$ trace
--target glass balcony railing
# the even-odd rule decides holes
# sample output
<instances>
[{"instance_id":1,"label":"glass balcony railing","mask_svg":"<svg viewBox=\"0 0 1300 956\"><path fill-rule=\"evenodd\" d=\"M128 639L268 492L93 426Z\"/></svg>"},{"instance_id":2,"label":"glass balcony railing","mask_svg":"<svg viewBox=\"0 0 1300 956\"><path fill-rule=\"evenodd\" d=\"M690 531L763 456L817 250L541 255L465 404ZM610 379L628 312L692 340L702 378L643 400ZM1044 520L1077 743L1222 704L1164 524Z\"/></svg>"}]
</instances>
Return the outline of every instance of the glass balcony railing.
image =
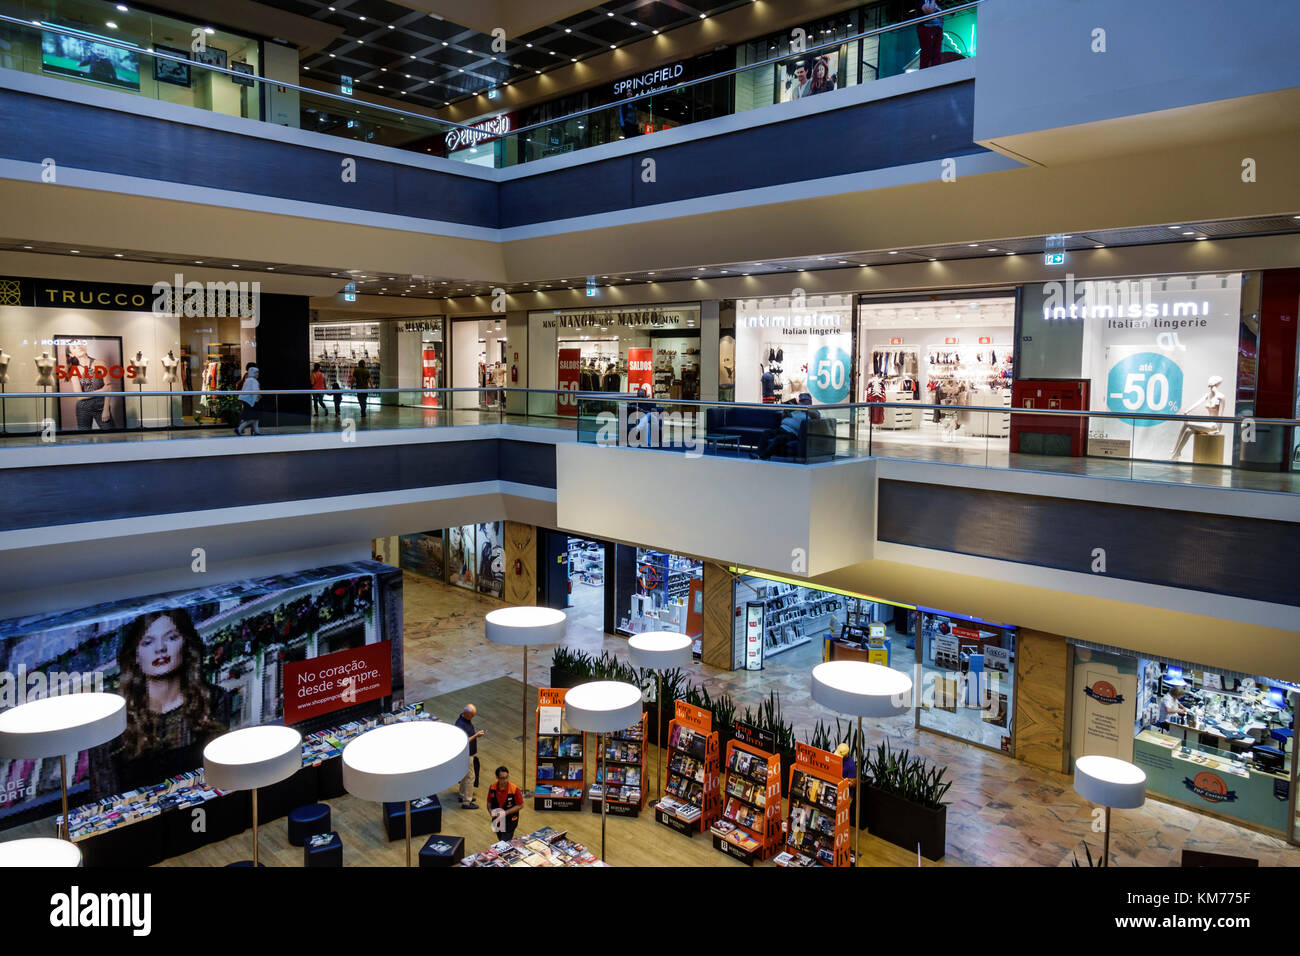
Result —
<instances>
[{"instance_id":1,"label":"glass balcony railing","mask_svg":"<svg viewBox=\"0 0 1300 956\"><path fill-rule=\"evenodd\" d=\"M1300 471L1264 471L1232 465L1244 445L1282 428L1285 447L1295 447L1300 420L1151 414L1139 419L1117 413L922 404L917 402L808 406L660 400L626 394L514 388L262 390L255 414L250 416L234 391L160 391L140 389L91 394L72 390L5 394L0 398L0 466L6 449L111 443L126 441L233 437L234 430L280 435L517 424L552 429L566 441L707 458L751 459L791 465L819 465L874 458L1300 494ZM1164 428L1170 448L1166 459L1131 457L1124 450L1151 447L1138 436L1156 427ZM889 411L931 417L940 427L925 432L899 427Z\"/></svg>"},{"instance_id":2,"label":"glass balcony railing","mask_svg":"<svg viewBox=\"0 0 1300 956\"><path fill-rule=\"evenodd\" d=\"M194 28L168 17L131 10L114 15L110 6L83 0L47 0L25 3L0 0L0 67L96 85L172 103L405 150L437 155L491 168L514 166L770 105L776 105L976 55L976 9L983 0L948 6L940 17L926 16L843 36L682 83L646 81L651 91L512 130L501 116L471 124L452 123L428 115L261 76L257 41L209 28Z\"/></svg>"}]
</instances>

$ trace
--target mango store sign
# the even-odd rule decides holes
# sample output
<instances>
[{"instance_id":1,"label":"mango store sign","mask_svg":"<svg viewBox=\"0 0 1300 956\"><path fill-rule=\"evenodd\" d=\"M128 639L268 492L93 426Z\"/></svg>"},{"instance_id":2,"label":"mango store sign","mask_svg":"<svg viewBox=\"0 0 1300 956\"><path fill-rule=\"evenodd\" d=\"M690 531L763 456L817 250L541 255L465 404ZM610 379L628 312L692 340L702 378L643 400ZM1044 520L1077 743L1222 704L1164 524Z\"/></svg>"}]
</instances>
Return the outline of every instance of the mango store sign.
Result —
<instances>
[{"instance_id":1,"label":"mango store sign","mask_svg":"<svg viewBox=\"0 0 1300 956\"><path fill-rule=\"evenodd\" d=\"M508 134L512 127L509 114L502 114L471 126L455 128L447 133L445 140L448 151L453 152L457 150L474 146L485 141L495 139Z\"/></svg>"}]
</instances>

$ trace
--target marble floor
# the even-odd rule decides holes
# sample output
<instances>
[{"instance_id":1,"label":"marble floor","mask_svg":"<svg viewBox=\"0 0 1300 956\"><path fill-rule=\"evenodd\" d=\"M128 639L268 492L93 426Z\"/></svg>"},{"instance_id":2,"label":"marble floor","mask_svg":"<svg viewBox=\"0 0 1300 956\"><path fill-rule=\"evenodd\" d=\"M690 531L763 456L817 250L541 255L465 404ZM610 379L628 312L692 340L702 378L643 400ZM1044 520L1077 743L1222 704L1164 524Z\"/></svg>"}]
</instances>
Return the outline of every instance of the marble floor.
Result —
<instances>
[{"instance_id":1,"label":"marble floor","mask_svg":"<svg viewBox=\"0 0 1300 956\"><path fill-rule=\"evenodd\" d=\"M1083 840L1090 845L1094 858L1100 854L1101 834L1092 830L1092 807L1074 794L1069 776L1036 768L1006 756L913 728L906 719L867 721L868 746L884 739L946 766L953 786L949 793L947 865L1069 866L1075 853L1084 860ZM504 677L522 680L522 656L518 649L490 645L484 637L483 617L498 601L408 573L405 577L406 699L435 698ZM1152 798L1142 809L1114 813L1112 851L1116 866L1177 866L1183 848L1259 858L1261 865L1300 866L1300 846ZM776 690L799 739L805 739L818 719L834 721L834 715L814 705L809 698L809 670L821 657L817 645L809 644L769 659L762 672L724 672L696 663L690 677L715 693L731 694L742 711ZM596 653L606 649L624 657L626 639L601 633L600 615L587 608L573 614L564 645ZM550 649L532 651L528 684L543 687L549 671Z\"/></svg>"}]
</instances>

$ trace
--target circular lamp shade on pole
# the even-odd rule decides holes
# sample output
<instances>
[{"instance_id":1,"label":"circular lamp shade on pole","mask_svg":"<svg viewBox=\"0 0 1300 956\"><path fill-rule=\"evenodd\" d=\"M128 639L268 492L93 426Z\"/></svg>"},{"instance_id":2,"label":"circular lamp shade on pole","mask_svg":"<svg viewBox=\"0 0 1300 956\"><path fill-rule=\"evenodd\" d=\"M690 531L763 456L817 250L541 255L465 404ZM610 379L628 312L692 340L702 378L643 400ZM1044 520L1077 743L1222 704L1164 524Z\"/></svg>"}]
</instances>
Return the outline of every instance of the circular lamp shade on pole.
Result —
<instances>
[{"instance_id":1,"label":"circular lamp shade on pole","mask_svg":"<svg viewBox=\"0 0 1300 956\"><path fill-rule=\"evenodd\" d=\"M693 640L680 632L656 631L634 635L628 639L629 659L633 666L655 671L656 681L656 722L655 726L657 751L656 797L662 797L662 760L665 743L661 738L663 733L662 712L662 675L664 671L690 666L693 660Z\"/></svg>"},{"instance_id":2,"label":"circular lamp shade on pole","mask_svg":"<svg viewBox=\"0 0 1300 956\"><path fill-rule=\"evenodd\" d=\"M862 800L859 783L862 773L863 717L891 717L907 712L911 706L912 679L906 674L880 664L843 660L822 663L814 667L812 674L812 696L814 701L836 712L858 717L857 748L853 790L858 818L852 821L854 828L854 864L860 864L860 847Z\"/></svg>"},{"instance_id":3,"label":"circular lamp shade on pole","mask_svg":"<svg viewBox=\"0 0 1300 956\"><path fill-rule=\"evenodd\" d=\"M1147 777L1143 770L1132 763L1105 755L1087 755L1076 759L1073 783L1075 791L1086 800L1105 807L1104 846L1101 866L1108 867L1112 809L1137 809L1145 803Z\"/></svg>"},{"instance_id":4,"label":"circular lamp shade on pole","mask_svg":"<svg viewBox=\"0 0 1300 956\"><path fill-rule=\"evenodd\" d=\"M465 776L470 766L468 736L457 726L437 721L421 720L386 725L368 731L346 745L342 755L343 786L351 795L377 802L399 802L405 804L407 867L411 865L410 801L449 789Z\"/></svg>"},{"instance_id":5,"label":"circular lamp shade on pole","mask_svg":"<svg viewBox=\"0 0 1300 956\"><path fill-rule=\"evenodd\" d=\"M80 849L68 840L49 838L27 838L0 843L0 868L65 867L78 867L82 865L82 855Z\"/></svg>"},{"instance_id":6,"label":"circular lamp shade on pole","mask_svg":"<svg viewBox=\"0 0 1300 956\"><path fill-rule=\"evenodd\" d=\"M605 835L608 800L606 794L608 783L606 748L602 739L604 734L626 729L640 723L642 712L642 693L639 687L625 682L607 681L596 681L583 684L568 690L565 697L565 709L568 722L575 729L598 734L598 744L601 767L601 857L606 860Z\"/></svg>"},{"instance_id":7,"label":"circular lamp shade on pole","mask_svg":"<svg viewBox=\"0 0 1300 956\"><path fill-rule=\"evenodd\" d=\"M302 737L298 731L280 725L263 725L227 732L204 747L204 780L207 786L220 790L250 790L252 802L253 854L252 865L258 867L258 788L272 785L290 777L302 768Z\"/></svg>"},{"instance_id":8,"label":"circular lamp shade on pole","mask_svg":"<svg viewBox=\"0 0 1300 956\"><path fill-rule=\"evenodd\" d=\"M32 759L59 756L63 821L62 832L66 839L69 834L66 755L104 744L121 735L126 730L126 701L121 695L105 693L73 693L33 700L0 713L0 759Z\"/></svg>"},{"instance_id":9,"label":"circular lamp shade on pole","mask_svg":"<svg viewBox=\"0 0 1300 956\"><path fill-rule=\"evenodd\" d=\"M523 681L521 711L522 729L522 774L521 781L525 797L532 794L528 782L528 648L533 645L560 643L567 633L567 614L562 610L540 606L516 606L492 610L485 617L485 634L490 643L523 647Z\"/></svg>"}]
</instances>

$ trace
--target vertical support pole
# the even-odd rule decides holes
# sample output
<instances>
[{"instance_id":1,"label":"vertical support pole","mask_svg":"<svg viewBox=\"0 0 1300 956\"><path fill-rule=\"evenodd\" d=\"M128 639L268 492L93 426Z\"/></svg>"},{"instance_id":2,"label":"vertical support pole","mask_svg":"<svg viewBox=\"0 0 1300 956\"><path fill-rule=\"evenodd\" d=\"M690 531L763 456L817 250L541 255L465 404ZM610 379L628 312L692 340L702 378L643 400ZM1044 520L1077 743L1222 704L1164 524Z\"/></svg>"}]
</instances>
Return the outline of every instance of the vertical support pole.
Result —
<instances>
[{"instance_id":1,"label":"vertical support pole","mask_svg":"<svg viewBox=\"0 0 1300 956\"><path fill-rule=\"evenodd\" d=\"M409 869L411 865L411 808L410 801L408 799L405 803L405 823L406 845L406 865Z\"/></svg>"},{"instance_id":2,"label":"vertical support pole","mask_svg":"<svg viewBox=\"0 0 1300 956\"><path fill-rule=\"evenodd\" d=\"M253 840L253 865L255 869L259 866L259 845L258 822L258 790L256 787L252 789L252 818Z\"/></svg>"}]
</instances>

